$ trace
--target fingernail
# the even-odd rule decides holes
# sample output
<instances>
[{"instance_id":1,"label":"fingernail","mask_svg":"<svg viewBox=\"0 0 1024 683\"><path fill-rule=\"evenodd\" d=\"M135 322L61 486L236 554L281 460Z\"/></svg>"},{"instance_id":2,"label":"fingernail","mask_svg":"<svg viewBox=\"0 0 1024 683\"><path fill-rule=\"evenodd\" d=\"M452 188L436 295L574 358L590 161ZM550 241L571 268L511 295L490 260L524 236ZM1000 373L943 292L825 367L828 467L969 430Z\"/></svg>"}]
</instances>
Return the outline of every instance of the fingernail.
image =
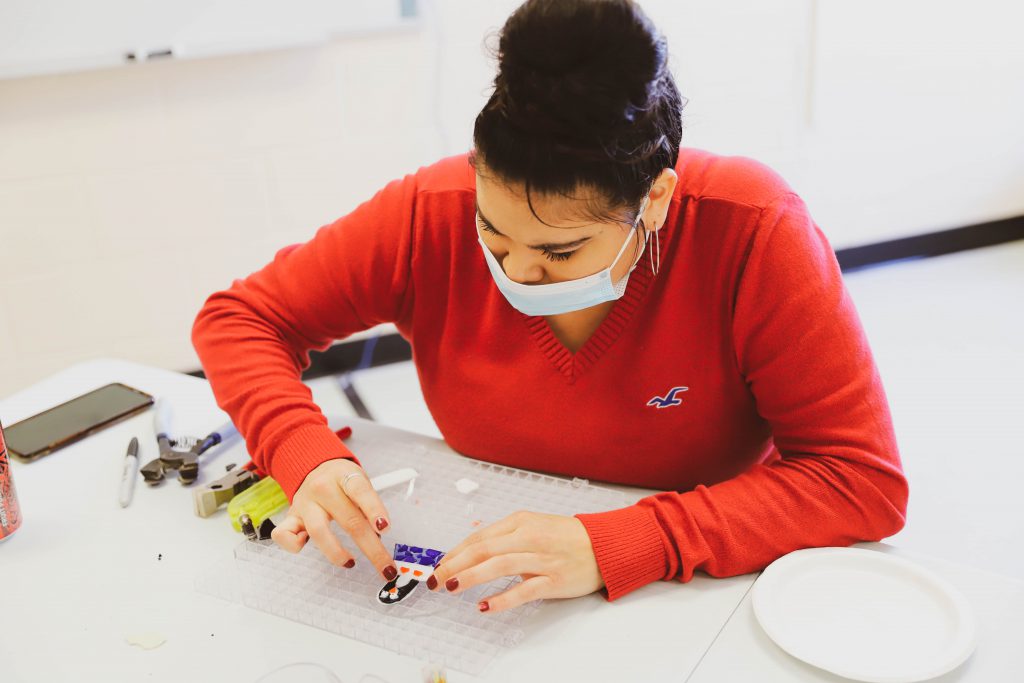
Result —
<instances>
[{"instance_id":1,"label":"fingernail","mask_svg":"<svg viewBox=\"0 0 1024 683\"><path fill-rule=\"evenodd\" d=\"M388 521L383 517L379 517L375 520L375 524L378 531L382 531L388 527Z\"/></svg>"},{"instance_id":2,"label":"fingernail","mask_svg":"<svg viewBox=\"0 0 1024 683\"><path fill-rule=\"evenodd\" d=\"M446 590L450 592L457 590L458 586L459 586L459 582L457 577L452 577L446 581L445 586Z\"/></svg>"},{"instance_id":3,"label":"fingernail","mask_svg":"<svg viewBox=\"0 0 1024 683\"><path fill-rule=\"evenodd\" d=\"M428 590L436 590L438 583L435 575L431 575L428 579L426 583Z\"/></svg>"},{"instance_id":4,"label":"fingernail","mask_svg":"<svg viewBox=\"0 0 1024 683\"><path fill-rule=\"evenodd\" d=\"M389 581L394 580L398 574L397 570L394 565L389 565L383 570L383 574L385 578Z\"/></svg>"},{"instance_id":5,"label":"fingernail","mask_svg":"<svg viewBox=\"0 0 1024 683\"><path fill-rule=\"evenodd\" d=\"M490 609L489 604L487 601L482 601L478 604L478 608L480 612L485 612L489 610Z\"/></svg>"},{"instance_id":6,"label":"fingernail","mask_svg":"<svg viewBox=\"0 0 1024 683\"><path fill-rule=\"evenodd\" d=\"M355 560L353 559L349 559L344 565L345 569L346 568L352 569L355 565Z\"/></svg>"}]
</instances>

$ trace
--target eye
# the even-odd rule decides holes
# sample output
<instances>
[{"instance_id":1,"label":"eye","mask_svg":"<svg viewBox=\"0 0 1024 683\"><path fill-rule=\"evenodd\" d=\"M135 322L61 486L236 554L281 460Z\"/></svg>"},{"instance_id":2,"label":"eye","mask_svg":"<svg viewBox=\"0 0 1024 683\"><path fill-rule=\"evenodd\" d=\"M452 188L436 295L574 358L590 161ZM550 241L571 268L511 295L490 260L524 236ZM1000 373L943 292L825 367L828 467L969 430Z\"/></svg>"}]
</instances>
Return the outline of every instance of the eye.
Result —
<instances>
[{"instance_id":1,"label":"eye","mask_svg":"<svg viewBox=\"0 0 1024 683\"><path fill-rule=\"evenodd\" d=\"M480 229L485 232L492 234L492 235L501 236L501 234L499 233L489 225L483 222L478 219L477 223Z\"/></svg>"},{"instance_id":2,"label":"eye","mask_svg":"<svg viewBox=\"0 0 1024 683\"><path fill-rule=\"evenodd\" d=\"M570 258L577 250L562 252L555 252L547 250L543 250L543 254L549 261L556 262L563 262ZM494 235L504 237L501 233L497 232L494 228L481 220L478 215L477 220L477 224L480 230Z\"/></svg>"},{"instance_id":3,"label":"eye","mask_svg":"<svg viewBox=\"0 0 1024 683\"><path fill-rule=\"evenodd\" d=\"M544 250L544 255L549 261L558 262L564 261L570 258L577 250L565 252L555 252Z\"/></svg>"}]
</instances>

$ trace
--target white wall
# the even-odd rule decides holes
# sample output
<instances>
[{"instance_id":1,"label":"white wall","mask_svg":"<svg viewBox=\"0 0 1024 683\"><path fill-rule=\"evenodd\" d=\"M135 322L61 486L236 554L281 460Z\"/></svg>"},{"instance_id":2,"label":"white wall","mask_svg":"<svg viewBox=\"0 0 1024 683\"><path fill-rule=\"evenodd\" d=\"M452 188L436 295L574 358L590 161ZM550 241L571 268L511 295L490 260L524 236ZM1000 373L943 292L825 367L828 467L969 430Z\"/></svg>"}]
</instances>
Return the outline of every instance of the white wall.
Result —
<instances>
[{"instance_id":1,"label":"white wall","mask_svg":"<svg viewBox=\"0 0 1024 683\"><path fill-rule=\"evenodd\" d=\"M776 0L768 2L678 2L660 0L643 3L669 37L681 88L691 101L684 114L684 143L721 152L757 157L780 171L804 198L836 249L1024 214L1024 72L1024 5L1010 0L978 0L968 3L951 0Z\"/></svg>"},{"instance_id":2,"label":"white wall","mask_svg":"<svg viewBox=\"0 0 1024 683\"><path fill-rule=\"evenodd\" d=\"M979 0L967 3L948 0L862 0L844 3L827 0L820 3L812 121L802 145L802 171L796 180L820 219L842 244L857 244L1024 214L1024 43L1024 5L1004 0Z\"/></svg>"},{"instance_id":3,"label":"white wall","mask_svg":"<svg viewBox=\"0 0 1024 683\"><path fill-rule=\"evenodd\" d=\"M0 82L0 394L8 394L79 359L111 355L185 371L200 367L189 342L190 325L206 296L265 264L279 247L311 237L316 228L347 212L393 177L442 154L426 104L429 83L421 34L401 34L332 44L328 47L190 62L145 64L132 68Z\"/></svg>"},{"instance_id":4,"label":"white wall","mask_svg":"<svg viewBox=\"0 0 1024 683\"><path fill-rule=\"evenodd\" d=\"M199 367L189 341L190 325L205 296L258 268L281 246L307 238L392 178L469 145L473 118L484 101L494 66L482 49L484 35L500 26L517 1L438 0L429 4L422 30L353 39L320 47L197 61L155 63L84 73L0 81L0 395L6 395L80 359L111 355L183 371ZM684 144L759 158L778 169L806 199L836 248L1024 213L1024 52L1012 33L1024 14L1016 5L985 0L968 5L918 0L732 2L652 0L643 4L668 36L680 87L691 100L685 112Z\"/></svg>"}]
</instances>

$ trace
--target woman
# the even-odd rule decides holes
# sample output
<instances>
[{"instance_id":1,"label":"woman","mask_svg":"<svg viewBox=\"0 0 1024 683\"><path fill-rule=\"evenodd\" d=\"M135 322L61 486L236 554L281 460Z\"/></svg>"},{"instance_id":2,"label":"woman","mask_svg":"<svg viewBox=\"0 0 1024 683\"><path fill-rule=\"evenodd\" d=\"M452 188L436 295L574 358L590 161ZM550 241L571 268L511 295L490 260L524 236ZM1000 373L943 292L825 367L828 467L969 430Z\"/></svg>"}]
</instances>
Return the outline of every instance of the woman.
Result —
<instances>
[{"instance_id":1,"label":"woman","mask_svg":"<svg viewBox=\"0 0 1024 683\"><path fill-rule=\"evenodd\" d=\"M428 586L458 592L502 576L521 575L523 582L480 603L481 611L498 612L537 598L575 597L603 589L610 601L655 580L689 580L697 570L722 577L755 571L793 549L884 539L904 525L907 494L882 384L832 251L800 200L780 178L754 161L680 149L682 101L667 67L666 43L635 4L626 0L529 0L508 19L501 36L495 90L476 120L473 153L440 161L390 184L350 214L322 228L309 243L284 248L267 267L209 298L196 321L192 337L218 401L245 436L255 462L279 482L293 503L274 540L295 552L310 538L334 563L352 568L356 558L327 528L333 518L389 582L396 570L380 539L389 515L352 454L334 435L300 379L309 351L379 323L392 322L411 343L425 399L447 442L460 453L505 465L663 490L621 510L567 517L523 511L479 531L448 552Z\"/></svg>"}]
</instances>

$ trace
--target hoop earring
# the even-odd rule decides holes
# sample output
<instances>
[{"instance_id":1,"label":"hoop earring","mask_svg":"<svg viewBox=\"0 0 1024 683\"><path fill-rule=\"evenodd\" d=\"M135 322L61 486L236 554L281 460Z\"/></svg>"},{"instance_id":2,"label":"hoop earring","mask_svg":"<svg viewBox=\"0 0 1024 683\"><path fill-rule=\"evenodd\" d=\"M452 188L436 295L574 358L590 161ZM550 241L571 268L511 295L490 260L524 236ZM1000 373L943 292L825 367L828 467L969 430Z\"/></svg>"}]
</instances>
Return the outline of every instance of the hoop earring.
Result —
<instances>
[{"instance_id":1,"label":"hoop earring","mask_svg":"<svg viewBox=\"0 0 1024 683\"><path fill-rule=\"evenodd\" d=\"M655 226L654 232L657 256L657 266L655 266L655 251L649 251L649 255L652 271L654 275L657 275L660 270L660 241L659 232Z\"/></svg>"}]
</instances>

